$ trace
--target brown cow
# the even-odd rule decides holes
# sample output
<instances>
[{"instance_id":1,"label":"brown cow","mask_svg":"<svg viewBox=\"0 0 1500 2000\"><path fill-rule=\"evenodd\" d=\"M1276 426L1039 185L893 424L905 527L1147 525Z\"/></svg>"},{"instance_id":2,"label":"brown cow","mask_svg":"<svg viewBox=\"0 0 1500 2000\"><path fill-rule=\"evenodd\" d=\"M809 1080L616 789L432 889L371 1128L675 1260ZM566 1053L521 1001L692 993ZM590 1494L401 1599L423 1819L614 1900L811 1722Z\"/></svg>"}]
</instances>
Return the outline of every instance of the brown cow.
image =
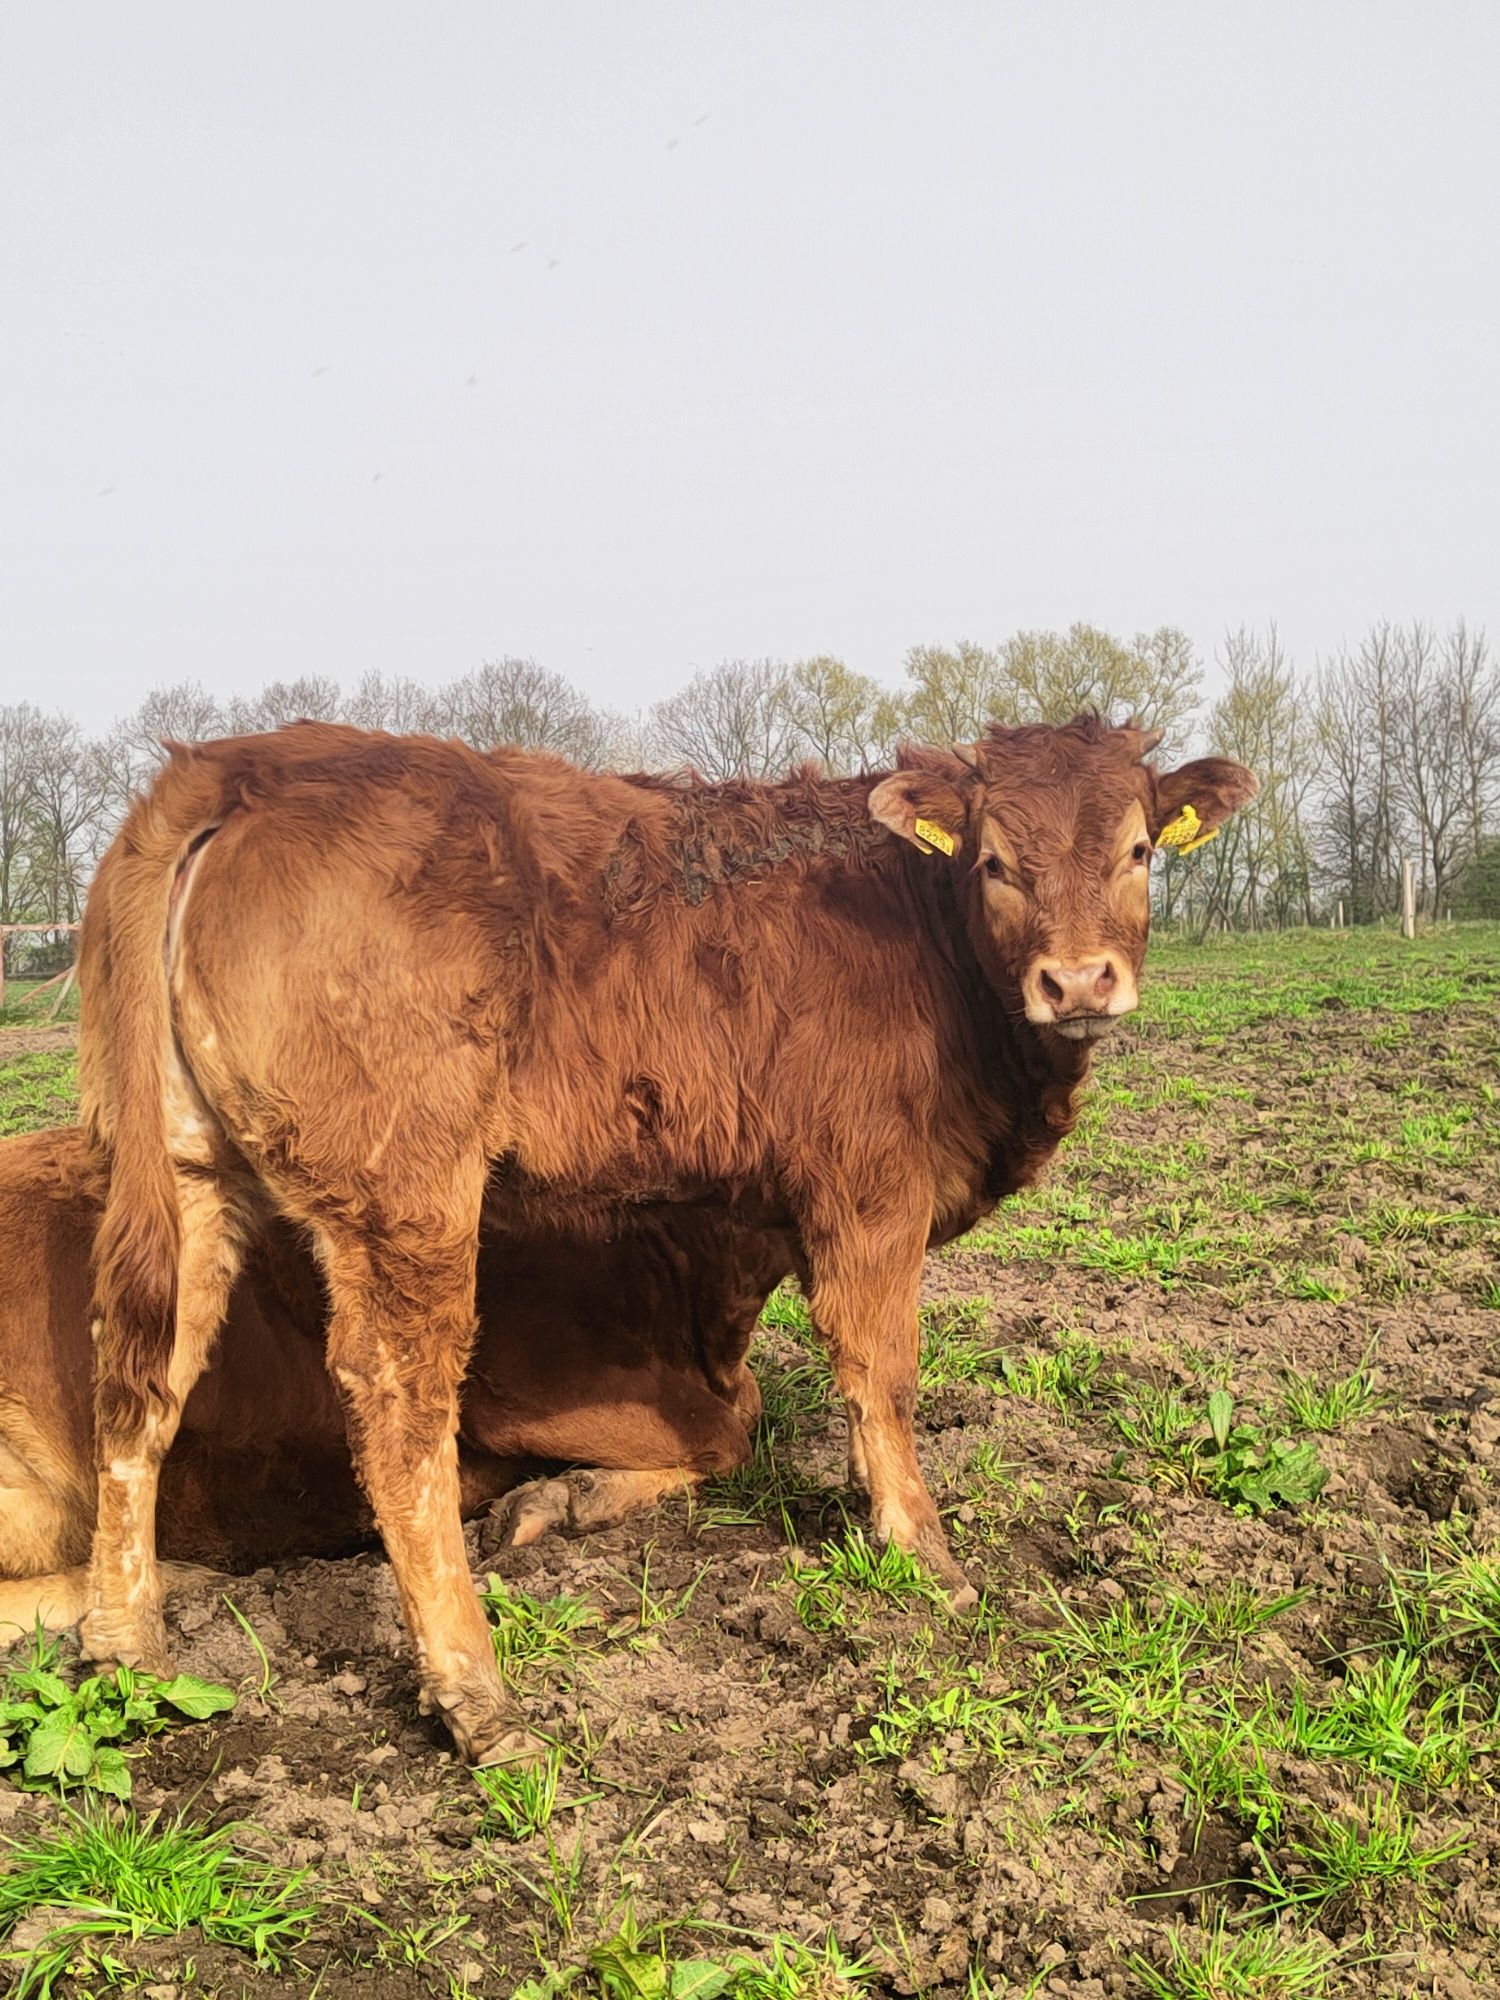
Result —
<instances>
[{"instance_id":1,"label":"brown cow","mask_svg":"<svg viewBox=\"0 0 1500 2000\"><path fill-rule=\"evenodd\" d=\"M1084 718L1062 728L994 729L966 756L912 749L889 774L719 785L586 774L548 757L314 725L180 750L129 816L92 893L82 942L82 1084L87 1122L116 1163L100 1237L99 1502L84 1641L92 1657L164 1664L153 1528L158 1468L215 1340L245 1244L271 1206L309 1231L331 1298L328 1361L346 1402L356 1461L395 1571L424 1689L470 1758L522 1754L528 1742L502 1689L464 1560L455 1443L458 1392L472 1339L476 1246L485 1188L521 1222L549 1205L714 1194L758 1224L787 1225L849 1415L851 1473L868 1488L874 1525L966 1592L919 1471L912 1437L922 1254L1032 1177L1071 1124L1092 1041L1132 1007L1149 924L1148 868L1155 834L1191 805L1206 835L1255 789L1243 767L1211 758L1161 776L1142 760L1156 738Z\"/></svg>"},{"instance_id":2,"label":"brown cow","mask_svg":"<svg viewBox=\"0 0 1500 2000\"><path fill-rule=\"evenodd\" d=\"M478 1273L479 1334L461 1396L459 1471L466 1516L508 1491L503 1539L528 1541L557 1519L596 1526L688 1479L729 1470L744 1459L760 1398L742 1357L766 1293L789 1259L785 1242L736 1229L726 1208L682 1205L633 1211L614 1238L560 1238L555 1230L483 1238ZM367 1540L374 1526L353 1474L341 1408L324 1363L327 1305L314 1261L292 1230L275 1219L247 1253L212 1362L187 1397L175 1445L162 1467L157 1529L163 1555L177 1562L240 1570L292 1555L341 1553ZM0 1556L0 1576L32 1581L0 1586L0 1646L40 1615L53 1625L78 1618L95 1505L88 1270L107 1177L77 1128L0 1141ZM530 1478L546 1465L569 1462L602 1469L590 1478Z\"/></svg>"}]
</instances>

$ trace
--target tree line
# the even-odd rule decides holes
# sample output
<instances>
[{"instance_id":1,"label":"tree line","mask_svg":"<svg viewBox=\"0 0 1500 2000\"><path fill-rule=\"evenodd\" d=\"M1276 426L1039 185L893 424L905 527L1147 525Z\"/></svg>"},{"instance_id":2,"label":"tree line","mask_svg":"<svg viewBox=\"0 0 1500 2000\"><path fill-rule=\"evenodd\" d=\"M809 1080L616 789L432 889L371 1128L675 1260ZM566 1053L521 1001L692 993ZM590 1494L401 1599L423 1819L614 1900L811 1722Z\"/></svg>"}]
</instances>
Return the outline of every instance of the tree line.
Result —
<instances>
[{"instance_id":1,"label":"tree line","mask_svg":"<svg viewBox=\"0 0 1500 2000\"><path fill-rule=\"evenodd\" d=\"M195 681L163 686L100 735L31 703L0 705L0 922L70 923L79 916L88 880L131 795L149 779L164 738L183 740L266 729L306 716L457 737L480 750L506 742L553 750L591 768L694 768L708 779L776 777L802 759L839 773L886 763L902 738L941 744L974 740L987 720L1059 722L1086 708L1165 730L1164 756L1210 749L1246 762L1262 779L1259 797L1218 840L1188 859L1167 860L1157 894L1161 917L1194 928L1254 928L1389 918L1398 907L1402 858L1415 861L1426 915L1500 915L1500 671L1483 635L1459 624L1380 624L1309 673L1297 671L1274 629L1231 631L1218 649L1217 693L1206 699L1204 665L1184 632L1168 626L1127 640L1081 623L1064 632L1022 631L998 644L917 645L907 654L902 683L893 688L825 654L795 661L733 660L699 671L676 693L633 716L599 708L564 677L531 659L501 657L438 687L368 672L350 689L322 675L270 683L254 695L219 699Z\"/></svg>"}]
</instances>

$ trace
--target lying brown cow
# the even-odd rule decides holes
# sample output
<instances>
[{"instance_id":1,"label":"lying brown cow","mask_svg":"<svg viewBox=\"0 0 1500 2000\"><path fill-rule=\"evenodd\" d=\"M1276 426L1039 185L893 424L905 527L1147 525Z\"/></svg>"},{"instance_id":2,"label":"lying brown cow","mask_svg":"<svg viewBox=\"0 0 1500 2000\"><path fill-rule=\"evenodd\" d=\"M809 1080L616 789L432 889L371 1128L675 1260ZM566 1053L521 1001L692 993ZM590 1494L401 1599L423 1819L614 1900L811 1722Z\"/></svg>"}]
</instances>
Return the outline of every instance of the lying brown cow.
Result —
<instances>
[{"instance_id":1,"label":"lying brown cow","mask_svg":"<svg viewBox=\"0 0 1500 2000\"><path fill-rule=\"evenodd\" d=\"M743 1355L766 1294L787 1260L785 1244L733 1229L726 1211L685 1206L636 1212L613 1240L508 1237L500 1257L487 1237L479 1262L479 1334L462 1394L458 1465L466 1515L508 1491L506 1538L524 1542L551 1524L601 1526L676 1485L741 1463L760 1400ZM313 1260L291 1230L273 1224L245 1260L212 1363L188 1396L174 1448L162 1467L158 1525L162 1554L175 1561L241 1570L293 1554L339 1554L369 1538L373 1523L354 1477L340 1404L324 1364L327 1306ZM41 1616L54 1625L78 1618L95 1510L88 1273L106 1178L77 1128L0 1141L0 1547L0 1576L32 1580L0 1586L0 1646ZM588 1477L531 1477L553 1462L602 1468Z\"/></svg>"},{"instance_id":2,"label":"lying brown cow","mask_svg":"<svg viewBox=\"0 0 1500 2000\"><path fill-rule=\"evenodd\" d=\"M82 1083L86 1121L116 1163L100 1234L99 1500L84 1644L92 1657L165 1665L154 1532L158 1468L215 1342L244 1249L272 1208L308 1231L330 1295L328 1362L345 1400L354 1454L393 1565L425 1692L471 1758L519 1753L527 1741L500 1681L463 1555L457 1451L458 1397L473 1334L476 1248L487 1187L498 1232L522 1229L549 1207L705 1195L790 1233L849 1414L851 1471L869 1490L874 1526L966 1591L921 1476L913 1442L919 1275L924 1252L1033 1177L1071 1123L1093 1040L1133 1007L1149 924L1149 861L1160 830L1208 835L1255 787L1242 766L1209 758L1163 776L1142 760L1157 739L1083 718L1063 728L995 729L964 755L913 749L889 774L718 785L585 774L552 758L314 725L176 751L100 868L82 933Z\"/></svg>"}]
</instances>

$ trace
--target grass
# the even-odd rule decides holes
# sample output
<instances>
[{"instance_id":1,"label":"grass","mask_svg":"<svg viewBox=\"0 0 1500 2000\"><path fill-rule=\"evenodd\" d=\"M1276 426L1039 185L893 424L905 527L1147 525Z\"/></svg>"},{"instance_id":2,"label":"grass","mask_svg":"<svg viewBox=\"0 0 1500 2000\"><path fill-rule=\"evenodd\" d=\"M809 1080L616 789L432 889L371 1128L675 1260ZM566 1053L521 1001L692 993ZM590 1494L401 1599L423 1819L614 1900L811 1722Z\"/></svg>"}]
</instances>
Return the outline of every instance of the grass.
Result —
<instances>
[{"instance_id":1,"label":"grass","mask_svg":"<svg viewBox=\"0 0 1500 2000\"><path fill-rule=\"evenodd\" d=\"M487 1804L481 1830L517 1843L548 1827L558 1806L558 1792L564 1766L564 1754L558 1746L550 1746L541 1765L533 1768L504 1765L477 1768L472 1775Z\"/></svg>"},{"instance_id":2,"label":"grass","mask_svg":"<svg viewBox=\"0 0 1500 2000\"><path fill-rule=\"evenodd\" d=\"M42 1051L6 1056L0 1041L0 1139L67 1123L76 1115L76 1055L72 1050Z\"/></svg>"},{"instance_id":3,"label":"grass","mask_svg":"<svg viewBox=\"0 0 1500 2000\"><path fill-rule=\"evenodd\" d=\"M785 1572L795 1587L795 1608L807 1630L825 1633L840 1629L863 1614L873 1602L907 1612L942 1607L944 1594L920 1559L889 1542L877 1549L860 1529L855 1528L840 1542L825 1542L815 1560L789 1559Z\"/></svg>"},{"instance_id":4,"label":"grass","mask_svg":"<svg viewBox=\"0 0 1500 2000\"><path fill-rule=\"evenodd\" d=\"M1290 1844L1290 1859L1283 1867L1272 1864L1262 1852L1263 1871L1258 1888L1272 1911L1294 1911L1316 1917L1331 1909L1344 1921L1372 1910L1400 1890L1413 1891L1419 1908L1430 1912L1438 1900L1437 1871L1466 1852L1470 1842L1461 1835L1424 1843L1412 1813L1403 1805L1398 1786L1374 1795L1366 1811L1358 1815L1332 1814L1314 1807L1309 1812L1309 1832Z\"/></svg>"},{"instance_id":5,"label":"grass","mask_svg":"<svg viewBox=\"0 0 1500 2000\"><path fill-rule=\"evenodd\" d=\"M1423 1577L1429 1591L1435 1644L1471 1651L1485 1664L1493 1681L1500 1683L1500 1556L1461 1550L1450 1565L1435 1570L1430 1563Z\"/></svg>"},{"instance_id":6,"label":"grass","mask_svg":"<svg viewBox=\"0 0 1500 2000\"><path fill-rule=\"evenodd\" d=\"M1433 1688L1422 1656L1399 1650L1375 1657L1362 1672L1351 1674L1327 1701L1313 1701L1303 1686L1267 1698L1266 1738L1294 1755L1308 1759L1343 1758L1378 1777L1420 1783L1430 1788L1449 1786L1467 1777L1478 1753L1479 1704L1465 1687Z\"/></svg>"},{"instance_id":7,"label":"grass","mask_svg":"<svg viewBox=\"0 0 1500 2000\"><path fill-rule=\"evenodd\" d=\"M1029 1351L1019 1355L1007 1354L1001 1357L1001 1377L1004 1388L1011 1394L1056 1408L1060 1413L1087 1406L1108 1386L1102 1381L1103 1353L1096 1343L1081 1335L1065 1335L1051 1353Z\"/></svg>"},{"instance_id":8,"label":"grass","mask_svg":"<svg viewBox=\"0 0 1500 2000\"><path fill-rule=\"evenodd\" d=\"M923 1390L972 1382L991 1389L998 1385L1002 1363L1001 1353L983 1334L993 1308L988 1296L946 1299L923 1306L919 1312L919 1385Z\"/></svg>"},{"instance_id":9,"label":"grass","mask_svg":"<svg viewBox=\"0 0 1500 2000\"><path fill-rule=\"evenodd\" d=\"M48 983L42 980L12 978L7 978L5 1003L0 1009L0 1027L45 1028L54 1024L49 1017L58 997L58 988L52 984L45 993L39 990ZM76 980L58 1009L57 1023L74 1023L79 1018L79 992Z\"/></svg>"},{"instance_id":10,"label":"grass","mask_svg":"<svg viewBox=\"0 0 1500 2000\"><path fill-rule=\"evenodd\" d=\"M1423 1014L1461 1007L1474 1019L1500 992L1500 927L1473 924L1407 942L1383 933L1298 933L1210 941L1199 950L1167 937L1155 940L1142 1005L1126 1045L1101 1064L1100 1088L1049 1184L1008 1203L966 1240L967 1248L1043 1266L1064 1266L1162 1290L1220 1291L1235 1302L1273 1296L1312 1303L1391 1302L1437 1282L1477 1300L1494 1300L1500 1229L1494 1214L1454 1198L1423 1199L1435 1173L1480 1163L1500 1141L1494 1082L1468 1060L1439 1055L1433 1067L1450 1071L1439 1089L1423 1074L1401 1076L1399 1118L1348 1090L1348 1079L1321 1065L1288 1074L1297 1024L1312 1015L1345 1024L1366 1056L1396 1035L1409 1071ZM1108 1213L1096 1197L1102 1174L1131 1186L1129 1215ZM1328 1255L1332 1236L1353 1236L1380 1254L1358 1261ZM1289 1084L1299 1089L1294 1119L1269 1120ZM1412 1254L1420 1245L1442 1252L1439 1269Z\"/></svg>"},{"instance_id":11,"label":"grass","mask_svg":"<svg viewBox=\"0 0 1500 2000\"><path fill-rule=\"evenodd\" d=\"M314 1914L303 1872L282 1870L237 1851L234 1825L208 1831L180 1819L164 1821L96 1810L69 1814L49 1831L8 1843L7 1865L0 1879L0 1938L8 1938L31 1911L55 1912L57 1920L24 1950L12 1946L5 1954L16 1968L13 2000L49 2000L75 1959L89 1960L125 1941L191 1935L235 1948L265 1967L278 1968L304 1941Z\"/></svg>"},{"instance_id":12,"label":"grass","mask_svg":"<svg viewBox=\"0 0 1500 2000\"><path fill-rule=\"evenodd\" d=\"M1158 1968L1134 1953L1128 1962L1149 2000L1323 2000L1337 1955L1325 1944L1283 1933L1279 1928L1232 1929L1222 1913L1205 1933L1176 1928L1166 1935L1166 1963Z\"/></svg>"}]
</instances>

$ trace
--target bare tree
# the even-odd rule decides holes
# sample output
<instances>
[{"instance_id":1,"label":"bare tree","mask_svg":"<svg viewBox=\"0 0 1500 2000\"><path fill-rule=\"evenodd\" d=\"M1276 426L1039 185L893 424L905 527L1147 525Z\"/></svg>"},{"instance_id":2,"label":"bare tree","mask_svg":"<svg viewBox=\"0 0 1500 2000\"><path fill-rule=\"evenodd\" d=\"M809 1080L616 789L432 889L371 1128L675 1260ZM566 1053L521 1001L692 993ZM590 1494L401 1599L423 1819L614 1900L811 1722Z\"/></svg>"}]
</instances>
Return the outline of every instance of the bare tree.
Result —
<instances>
[{"instance_id":1,"label":"bare tree","mask_svg":"<svg viewBox=\"0 0 1500 2000\"><path fill-rule=\"evenodd\" d=\"M1471 634L1462 620L1452 626L1444 645L1444 670L1454 707L1458 738L1458 753L1467 805L1466 849L1477 854L1500 803L1500 663L1490 658L1484 631Z\"/></svg>"},{"instance_id":2,"label":"bare tree","mask_svg":"<svg viewBox=\"0 0 1500 2000\"><path fill-rule=\"evenodd\" d=\"M385 677L377 671L368 671L339 706L339 718L359 728L385 730L400 734L440 732L448 726L442 700L435 691L406 676Z\"/></svg>"},{"instance_id":3,"label":"bare tree","mask_svg":"<svg viewBox=\"0 0 1500 2000\"><path fill-rule=\"evenodd\" d=\"M1321 873L1331 899L1344 902L1350 922L1370 922L1395 908L1399 874L1399 813L1394 794L1395 728L1394 646L1389 625L1374 626L1354 653L1344 650L1320 668L1313 711L1313 732L1318 763L1316 816L1322 857Z\"/></svg>"},{"instance_id":4,"label":"bare tree","mask_svg":"<svg viewBox=\"0 0 1500 2000\"><path fill-rule=\"evenodd\" d=\"M250 733L272 730L300 720L336 720L342 704L342 692L337 682L327 676L302 676L290 681L272 681L252 697L233 697L227 705L227 722L232 733Z\"/></svg>"},{"instance_id":5,"label":"bare tree","mask_svg":"<svg viewBox=\"0 0 1500 2000\"><path fill-rule=\"evenodd\" d=\"M147 765L158 760L162 741L199 742L225 733L230 725L225 708L195 680L157 687L149 692L138 709L119 726L119 732Z\"/></svg>"},{"instance_id":6,"label":"bare tree","mask_svg":"<svg viewBox=\"0 0 1500 2000\"><path fill-rule=\"evenodd\" d=\"M1441 646L1431 628L1415 622L1397 634L1395 679L1398 750L1395 771L1395 792L1410 820L1433 913L1448 905L1456 868L1483 836L1485 814L1494 796L1500 699L1493 686L1482 639L1476 645L1459 625Z\"/></svg>"},{"instance_id":7,"label":"bare tree","mask_svg":"<svg viewBox=\"0 0 1500 2000\"><path fill-rule=\"evenodd\" d=\"M1170 626L1125 642L1084 623L1063 632L1018 632L1000 648L916 646L907 656L905 687L893 692L832 656L720 663L647 712L625 717L596 709L572 683L530 659L500 657L434 691L409 678L366 673L348 695L326 676L272 683L258 694L222 702L193 680L155 689L100 741L28 703L0 708L0 921L68 921L131 793L151 777L164 739L192 741L318 715L396 731L453 732L482 750L504 743L550 749L587 766L632 770L688 763L710 778L779 776L800 756L838 772L886 760L901 734L940 744L973 739L988 721L1063 720L1086 707L1183 732L1199 699L1200 669L1189 640ZM1482 634L1457 623L1441 636L1425 625L1378 626L1319 670L1314 696L1287 662L1276 633L1230 632L1219 656L1225 685L1208 718L1209 746L1240 757L1261 775L1261 794L1216 843L1187 860L1167 860L1158 904L1166 917L1246 926L1311 921L1317 894L1342 899L1353 921L1376 919L1393 909L1402 854L1420 856L1428 906L1445 909L1461 878L1468 904L1489 896L1500 807L1500 672Z\"/></svg>"},{"instance_id":8,"label":"bare tree","mask_svg":"<svg viewBox=\"0 0 1500 2000\"><path fill-rule=\"evenodd\" d=\"M565 677L541 666L534 659L507 657L484 663L477 671L443 687L437 701L443 725L478 750L505 744L552 750L586 766L599 766L607 755L609 723Z\"/></svg>"},{"instance_id":9,"label":"bare tree","mask_svg":"<svg viewBox=\"0 0 1500 2000\"><path fill-rule=\"evenodd\" d=\"M0 922L30 921L28 867L32 807L35 793L35 772L38 741L47 719L33 704L0 705Z\"/></svg>"},{"instance_id":10,"label":"bare tree","mask_svg":"<svg viewBox=\"0 0 1500 2000\"><path fill-rule=\"evenodd\" d=\"M109 804L110 770L98 747L86 741L72 719L54 714L45 718L32 749L32 789L29 817L30 904L38 919L73 923L81 915L84 885L95 857L93 836Z\"/></svg>"},{"instance_id":11,"label":"bare tree","mask_svg":"<svg viewBox=\"0 0 1500 2000\"><path fill-rule=\"evenodd\" d=\"M1168 859L1167 870L1191 869L1196 887L1185 899L1196 908L1200 928L1218 920L1236 928L1312 921L1310 845L1306 825L1307 794L1312 780L1311 734L1305 693L1283 651L1274 624L1264 637L1242 628L1227 635L1219 657L1227 686L1211 710L1207 735L1215 750L1249 765L1261 782L1256 799L1232 819L1220 837L1189 860Z\"/></svg>"},{"instance_id":12,"label":"bare tree","mask_svg":"<svg viewBox=\"0 0 1500 2000\"><path fill-rule=\"evenodd\" d=\"M679 693L655 704L650 714L656 740L665 758L690 767L712 781L737 777L768 778L782 775L798 753L798 727L786 667L767 659L757 661L727 661L712 669L700 670Z\"/></svg>"},{"instance_id":13,"label":"bare tree","mask_svg":"<svg viewBox=\"0 0 1500 2000\"><path fill-rule=\"evenodd\" d=\"M1160 727L1174 744L1184 740L1202 699L1203 669L1189 636L1177 627L1163 626L1150 633L1136 634L1132 648L1137 679L1128 699L1122 689L1122 706L1131 708L1146 727Z\"/></svg>"}]
</instances>

